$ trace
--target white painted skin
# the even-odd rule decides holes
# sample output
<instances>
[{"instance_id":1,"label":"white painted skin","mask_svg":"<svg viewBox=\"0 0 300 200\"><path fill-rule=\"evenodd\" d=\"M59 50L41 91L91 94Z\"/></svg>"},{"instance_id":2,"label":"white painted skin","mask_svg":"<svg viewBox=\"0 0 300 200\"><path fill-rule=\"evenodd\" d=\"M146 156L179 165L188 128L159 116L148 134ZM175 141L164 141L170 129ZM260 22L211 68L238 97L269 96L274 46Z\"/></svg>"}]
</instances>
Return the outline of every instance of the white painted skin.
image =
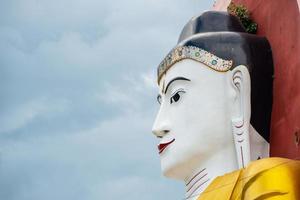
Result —
<instances>
[{"instance_id":1,"label":"white painted skin","mask_svg":"<svg viewBox=\"0 0 300 200\"><path fill-rule=\"evenodd\" d=\"M173 65L162 77L159 84L159 94L161 97L161 105L153 126L152 132L160 139L160 144L169 142L175 139L160 155L162 173L167 177L185 181L187 188L192 187L188 184L194 175L203 170L205 174L203 179L194 185L192 189L186 193L186 198L191 199L196 199L215 177L223 175L239 168L238 147L235 146L234 134L232 127L233 122L237 119L243 118L247 131L250 127L250 79L248 69L244 66L238 66L234 70L226 72L216 72L205 65L190 59L185 59ZM269 154L266 153L268 144L260 135L252 131L254 135L250 138L255 142L254 157L258 155L264 156ZM245 149L245 157L250 159L249 137L249 130L244 143ZM241 78L239 88L234 84L233 78L238 73ZM177 80L172 82L164 94L166 87L170 81L178 77L183 77L191 81Z\"/></svg>"}]
</instances>

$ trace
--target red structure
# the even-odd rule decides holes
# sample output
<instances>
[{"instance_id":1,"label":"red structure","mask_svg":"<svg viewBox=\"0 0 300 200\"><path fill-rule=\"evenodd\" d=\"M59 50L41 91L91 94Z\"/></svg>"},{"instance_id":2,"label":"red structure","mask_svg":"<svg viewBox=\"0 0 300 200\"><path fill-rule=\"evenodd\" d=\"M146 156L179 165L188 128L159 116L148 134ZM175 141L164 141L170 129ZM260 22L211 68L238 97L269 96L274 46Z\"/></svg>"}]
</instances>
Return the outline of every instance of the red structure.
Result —
<instances>
[{"instance_id":1,"label":"red structure","mask_svg":"<svg viewBox=\"0 0 300 200\"><path fill-rule=\"evenodd\" d=\"M300 159L300 14L299 12L300 0L231 0L236 4L242 4L249 10L254 20L258 25L258 35L266 36L271 44L274 62L275 74L273 93L273 104L271 128L271 156L285 157L295 159ZM226 11L227 7L231 1L229 0L218 0L213 7L213 10Z\"/></svg>"}]
</instances>

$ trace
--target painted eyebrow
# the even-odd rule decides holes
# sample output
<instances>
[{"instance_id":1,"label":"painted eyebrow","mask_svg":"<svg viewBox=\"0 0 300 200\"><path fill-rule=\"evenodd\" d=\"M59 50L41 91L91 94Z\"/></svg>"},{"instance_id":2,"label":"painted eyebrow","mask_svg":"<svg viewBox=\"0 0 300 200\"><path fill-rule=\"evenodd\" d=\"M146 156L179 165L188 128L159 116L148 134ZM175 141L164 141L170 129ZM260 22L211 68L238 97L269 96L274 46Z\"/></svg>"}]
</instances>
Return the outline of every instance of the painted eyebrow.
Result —
<instances>
[{"instance_id":1,"label":"painted eyebrow","mask_svg":"<svg viewBox=\"0 0 300 200\"><path fill-rule=\"evenodd\" d=\"M190 79L183 77L176 77L170 81L169 82L166 87L164 94L166 94L167 91L172 82L179 80L190 81L192 81Z\"/></svg>"}]
</instances>

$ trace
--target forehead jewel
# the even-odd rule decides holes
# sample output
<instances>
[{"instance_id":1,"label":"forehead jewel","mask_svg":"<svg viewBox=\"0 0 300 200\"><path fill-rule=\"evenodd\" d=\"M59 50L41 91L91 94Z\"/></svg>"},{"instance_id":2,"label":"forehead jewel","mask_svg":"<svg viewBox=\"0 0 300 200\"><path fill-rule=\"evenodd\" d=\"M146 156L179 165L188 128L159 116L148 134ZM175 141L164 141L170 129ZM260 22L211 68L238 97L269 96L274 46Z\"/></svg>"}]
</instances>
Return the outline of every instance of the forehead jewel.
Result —
<instances>
[{"instance_id":1,"label":"forehead jewel","mask_svg":"<svg viewBox=\"0 0 300 200\"><path fill-rule=\"evenodd\" d=\"M225 60L214 55L204 50L194 46L179 46L175 48L163 59L163 61L159 64L157 73L158 77L158 84L163 74L177 62L178 62L184 59L191 59L199 62L204 64L208 67L216 71L221 72L225 72L231 69L233 62L230 60Z\"/></svg>"}]
</instances>

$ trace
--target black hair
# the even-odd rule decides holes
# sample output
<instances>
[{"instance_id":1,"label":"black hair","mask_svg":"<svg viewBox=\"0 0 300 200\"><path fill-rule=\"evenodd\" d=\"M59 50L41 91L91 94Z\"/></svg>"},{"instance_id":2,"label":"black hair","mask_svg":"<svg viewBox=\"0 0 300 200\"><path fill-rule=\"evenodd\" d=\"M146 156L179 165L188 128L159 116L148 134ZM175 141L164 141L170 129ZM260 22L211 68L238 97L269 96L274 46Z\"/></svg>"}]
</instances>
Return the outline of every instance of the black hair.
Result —
<instances>
[{"instance_id":1,"label":"black hair","mask_svg":"<svg viewBox=\"0 0 300 200\"><path fill-rule=\"evenodd\" d=\"M251 118L250 123L263 138L269 142L272 103L273 73L274 74L272 53L270 45L267 39L264 37L246 33L245 29L238 19L234 16L226 12L208 11L200 15L191 19L184 27L179 38L178 46L195 46L205 50L223 59L229 60L233 60L233 66L231 70L240 65L245 65L249 71L251 79Z\"/></svg>"}]
</instances>

